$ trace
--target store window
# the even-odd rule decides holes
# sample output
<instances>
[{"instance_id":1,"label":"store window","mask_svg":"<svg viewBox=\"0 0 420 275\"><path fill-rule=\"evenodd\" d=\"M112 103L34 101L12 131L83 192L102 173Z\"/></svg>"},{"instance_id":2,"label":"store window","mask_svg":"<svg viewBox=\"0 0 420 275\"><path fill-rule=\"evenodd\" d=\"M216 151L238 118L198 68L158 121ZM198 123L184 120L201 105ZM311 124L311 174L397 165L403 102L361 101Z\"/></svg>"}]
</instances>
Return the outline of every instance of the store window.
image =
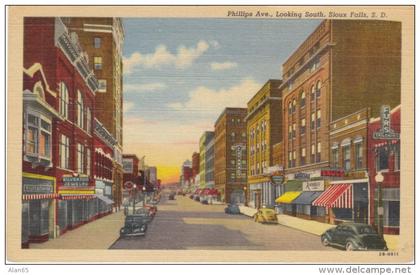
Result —
<instances>
[{"instance_id":1,"label":"store window","mask_svg":"<svg viewBox=\"0 0 420 275\"><path fill-rule=\"evenodd\" d=\"M69 139L67 136L63 135L61 135L61 137L59 141L59 151L60 167L66 169L70 169L70 160L69 162L70 156L69 157L70 152Z\"/></svg>"},{"instance_id":2,"label":"store window","mask_svg":"<svg viewBox=\"0 0 420 275\"><path fill-rule=\"evenodd\" d=\"M68 89L64 82L60 82L59 85L59 98L60 102L59 107L59 111L60 115L67 119L68 119L68 112L69 98Z\"/></svg>"},{"instance_id":3,"label":"store window","mask_svg":"<svg viewBox=\"0 0 420 275\"><path fill-rule=\"evenodd\" d=\"M102 57L96 56L94 58L94 69L97 70L101 70L102 68Z\"/></svg>"}]
</instances>

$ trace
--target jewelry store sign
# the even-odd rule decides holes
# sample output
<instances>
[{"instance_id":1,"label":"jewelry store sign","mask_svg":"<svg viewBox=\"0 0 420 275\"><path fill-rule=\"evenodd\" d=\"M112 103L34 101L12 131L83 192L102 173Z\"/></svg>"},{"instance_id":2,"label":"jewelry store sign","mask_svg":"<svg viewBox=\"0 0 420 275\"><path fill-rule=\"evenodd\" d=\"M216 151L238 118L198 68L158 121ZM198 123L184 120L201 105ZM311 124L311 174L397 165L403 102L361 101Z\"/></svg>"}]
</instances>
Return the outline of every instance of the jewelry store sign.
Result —
<instances>
[{"instance_id":1,"label":"jewelry store sign","mask_svg":"<svg viewBox=\"0 0 420 275\"><path fill-rule=\"evenodd\" d=\"M63 186L68 187L87 187L89 184L89 177L87 176L83 176L77 175L79 176L68 175L64 175L62 179Z\"/></svg>"}]
</instances>

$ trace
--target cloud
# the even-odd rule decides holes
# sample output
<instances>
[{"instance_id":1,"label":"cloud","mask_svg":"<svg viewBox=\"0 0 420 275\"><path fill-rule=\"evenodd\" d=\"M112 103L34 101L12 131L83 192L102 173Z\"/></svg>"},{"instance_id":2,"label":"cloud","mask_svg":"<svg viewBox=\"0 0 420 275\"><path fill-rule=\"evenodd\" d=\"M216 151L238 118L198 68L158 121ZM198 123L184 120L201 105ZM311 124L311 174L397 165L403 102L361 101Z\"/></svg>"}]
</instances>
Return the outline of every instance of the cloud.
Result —
<instances>
[{"instance_id":1,"label":"cloud","mask_svg":"<svg viewBox=\"0 0 420 275\"><path fill-rule=\"evenodd\" d=\"M168 86L164 83L157 82L153 83L135 84L124 84L123 88L124 92L129 93L135 93L148 92L152 92L165 89Z\"/></svg>"},{"instance_id":2,"label":"cloud","mask_svg":"<svg viewBox=\"0 0 420 275\"><path fill-rule=\"evenodd\" d=\"M137 51L133 53L128 57L123 57L124 67L124 73L128 74L132 73L135 68L139 66L148 69L155 69L160 68L166 66L172 65L179 69L185 69L191 66L194 62L197 59L205 53L209 49L211 44L214 48L219 47L218 41L207 42L203 40L199 40L197 44L191 47L187 47L184 45L180 45L175 53L173 53L168 50L166 45L162 44L158 45L155 49L155 52L153 53L144 54Z\"/></svg>"},{"instance_id":3,"label":"cloud","mask_svg":"<svg viewBox=\"0 0 420 275\"><path fill-rule=\"evenodd\" d=\"M212 70L226 70L234 68L238 66L239 65L235 62L225 62L221 63L217 62L214 62L210 64Z\"/></svg>"},{"instance_id":4,"label":"cloud","mask_svg":"<svg viewBox=\"0 0 420 275\"><path fill-rule=\"evenodd\" d=\"M218 89L218 90L209 88L204 86L200 86L190 92L188 100L185 102L174 102L167 105L169 107L175 110L188 112L199 111L204 114L204 113L216 120L218 115L222 112L225 107L246 107L247 103L256 92L261 88L262 84L258 83L251 78L245 78L237 84L230 87Z\"/></svg>"}]
</instances>

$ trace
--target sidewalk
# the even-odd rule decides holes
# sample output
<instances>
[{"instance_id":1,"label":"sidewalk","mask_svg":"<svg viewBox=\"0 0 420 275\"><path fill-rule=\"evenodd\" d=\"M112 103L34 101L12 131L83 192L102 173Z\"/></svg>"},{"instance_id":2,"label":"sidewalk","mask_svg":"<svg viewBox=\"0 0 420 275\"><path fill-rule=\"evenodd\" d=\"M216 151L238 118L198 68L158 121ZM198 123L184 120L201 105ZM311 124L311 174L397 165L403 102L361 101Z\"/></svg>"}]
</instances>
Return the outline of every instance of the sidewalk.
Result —
<instances>
[{"instance_id":1,"label":"sidewalk","mask_svg":"<svg viewBox=\"0 0 420 275\"><path fill-rule=\"evenodd\" d=\"M305 232L317 235L319 236L327 230L336 226L329 224L311 220L307 220L291 216L282 214L278 214L278 223L282 225L296 229ZM389 250L398 250L398 245L399 235L384 235L384 238L387 243ZM249 207L241 206L240 209L241 213L248 216L251 216L257 212L257 210Z\"/></svg>"},{"instance_id":2,"label":"sidewalk","mask_svg":"<svg viewBox=\"0 0 420 275\"><path fill-rule=\"evenodd\" d=\"M119 211L83 225L73 230L68 231L64 234L55 239L50 240L46 242L38 244L30 244L30 249L108 249L119 237L119 231L124 223L124 215L123 211Z\"/></svg>"}]
</instances>

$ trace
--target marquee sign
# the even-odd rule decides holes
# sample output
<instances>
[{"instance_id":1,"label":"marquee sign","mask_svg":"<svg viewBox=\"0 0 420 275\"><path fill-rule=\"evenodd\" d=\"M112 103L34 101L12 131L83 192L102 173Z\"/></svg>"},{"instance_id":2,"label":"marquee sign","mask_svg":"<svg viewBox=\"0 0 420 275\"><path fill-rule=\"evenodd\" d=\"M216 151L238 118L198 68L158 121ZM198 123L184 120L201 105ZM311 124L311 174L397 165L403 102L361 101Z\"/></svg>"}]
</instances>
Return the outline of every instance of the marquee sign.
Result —
<instances>
[{"instance_id":1,"label":"marquee sign","mask_svg":"<svg viewBox=\"0 0 420 275\"><path fill-rule=\"evenodd\" d=\"M236 166L237 174L241 174L242 172L242 153L245 147L244 145L239 144L237 145L236 146Z\"/></svg>"},{"instance_id":2,"label":"marquee sign","mask_svg":"<svg viewBox=\"0 0 420 275\"><path fill-rule=\"evenodd\" d=\"M62 179L63 185L63 186L70 187L85 187L89 185L89 178L88 176L76 175L64 175Z\"/></svg>"},{"instance_id":3,"label":"marquee sign","mask_svg":"<svg viewBox=\"0 0 420 275\"><path fill-rule=\"evenodd\" d=\"M383 105L381 108L381 129L373 134L373 139L383 139L387 140L392 139L398 139L400 138L400 134L395 132L391 129L390 108L391 107L387 105Z\"/></svg>"}]
</instances>

